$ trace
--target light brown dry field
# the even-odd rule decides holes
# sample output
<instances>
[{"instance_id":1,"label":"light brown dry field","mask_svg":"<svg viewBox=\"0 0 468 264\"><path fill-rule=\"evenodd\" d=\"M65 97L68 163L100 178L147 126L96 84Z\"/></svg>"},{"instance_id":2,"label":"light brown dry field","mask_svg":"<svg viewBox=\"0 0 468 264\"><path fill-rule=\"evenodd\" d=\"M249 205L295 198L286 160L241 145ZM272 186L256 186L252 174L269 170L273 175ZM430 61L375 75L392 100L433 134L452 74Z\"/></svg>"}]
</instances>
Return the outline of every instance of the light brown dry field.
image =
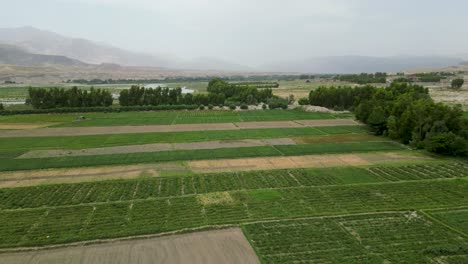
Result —
<instances>
[{"instance_id":1,"label":"light brown dry field","mask_svg":"<svg viewBox=\"0 0 468 264\"><path fill-rule=\"evenodd\" d=\"M260 263L253 249L239 228L231 228L229 229L197 232L193 233L152 238L122 241L54 249L0 254L0 263L7 264L47 264L52 263L83 264L125 264L129 263L136 264L148 264L152 263L167 264L188 263L199 264L237 263L241 264Z\"/></svg>"},{"instance_id":2,"label":"light brown dry field","mask_svg":"<svg viewBox=\"0 0 468 264\"><path fill-rule=\"evenodd\" d=\"M310 155L300 156L278 157L247 158L241 159L202 160L198 161L188 161L188 167L193 171L199 173L231 172L236 171L261 170L283 169L294 168L321 168L343 166L367 166L381 164L402 163L409 162L413 163L418 162L427 162L433 160L432 158L418 154L410 154L402 152L379 152L377 153L343 154L323 155Z\"/></svg>"},{"instance_id":3,"label":"light brown dry field","mask_svg":"<svg viewBox=\"0 0 468 264\"><path fill-rule=\"evenodd\" d=\"M457 105L457 104L461 105L465 109L463 110L468 110L468 88L466 85L460 90L456 91L456 90L440 87L432 87L429 89L431 97L437 102L440 102L451 105Z\"/></svg>"},{"instance_id":4,"label":"light brown dry field","mask_svg":"<svg viewBox=\"0 0 468 264\"><path fill-rule=\"evenodd\" d=\"M74 150L65 150L61 149L55 150L32 150L25 153L18 157L20 159L60 157L71 156L78 156L101 155L110 154L131 153L157 152L175 150L190 150L209 149L232 148L249 147L275 145L296 145L295 141L289 138L276 138L274 139L256 139L212 141L181 143L160 143L154 144L132 145L111 147L93 148Z\"/></svg>"},{"instance_id":5,"label":"light brown dry field","mask_svg":"<svg viewBox=\"0 0 468 264\"><path fill-rule=\"evenodd\" d=\"M146 177L158 177L162 171L177 171L182 172L187 171L187 167L179 163L160 163L156 164L146 164L119 166L85 167L76 168L58 169L32 170L8 172L0 172L0 188L11 187L33 186L43 184L68 183L86 182L117 179L129 179L143 176Z\"/></svg>"},{"instance_id":6,"label":"light brown dry field","mask_svg":"<svg viewBox=\"0 0 468 264\"><path fill-rule=\"evenodd\" d=\"M306 127L335 126L343 126L347 125L351 126L358 125L358 123L351 119L331 119L329 120L312 120L290 121L279 121L269 122L271 121L255 122L227 123L203 124L190 124L168 125L131 126L119 126L97 127L71 127L49 128L42 128L26 130L9 131L5 131L0 134L0 137L34 137L57 136L70 136L87 135L110 134L143 133L172 132L191 131L226 130L247 129L270 128Z\"/></svg>"}]
</instances>

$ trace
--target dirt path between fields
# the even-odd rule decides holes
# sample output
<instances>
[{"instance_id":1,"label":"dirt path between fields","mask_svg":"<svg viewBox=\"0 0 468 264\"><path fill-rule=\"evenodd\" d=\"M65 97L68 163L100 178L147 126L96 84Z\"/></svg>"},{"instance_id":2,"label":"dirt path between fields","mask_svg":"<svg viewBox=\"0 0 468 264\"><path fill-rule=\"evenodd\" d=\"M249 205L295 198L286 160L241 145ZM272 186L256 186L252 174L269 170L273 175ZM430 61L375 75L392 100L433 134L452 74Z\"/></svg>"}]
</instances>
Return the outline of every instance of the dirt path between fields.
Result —
<instances>
[{"instance_id":1,"label":"dirt path between fields","mask_svg":"<svg viewBox=\"0 0 468 264\"><path fill-rule=\"evenodd\" d=\"M331 119L329 120L303 120L297 121L251 122L229 123L186 124L166 125L132 126L118 126L96 127L71 127L49 128L41 128L24 130L10 131L1 131L0 137L4 138L11 137L35 137L58 136L98 135L99 134L116 134L139 133L175 132L188 131L228 130L247 129L274 128L303 127L338 126L354 126L360 124L352 119Z\"/></svg>"},{"instance_id":2,"label":"dirt path between fields","mask_svg":"<svg viewBox=\"0 0 468 264\"><path fill-rule=\"evenodd\" d=\"M74 150L35 150L29 151L18 157L19 159L42 158L76 156L103 155L110 154L135 153L154 152L177 150L190 150L209 149L232 148L264 146L279 145L295 145L296 143L293 139L287 138L277 138L273 139L256 139L212 141L181 143L158 143L154 144L132 145L111 147L93 148Z\"/></svg>"},{"instance_id":3,"label":"dirt path between fields","mask_svg":"<svg viewBox=\"0 0 468 264\"><path fill-rule=\"evenodd\" d=\"M49 123L31 124L13 124L15 123L10 124L6 123L2 123L1 125L0 123L0 130L4 130L2 129L9 130L19 130L34 129L41 128L54 125L58 123Z\"/></svg>"},{"instance_id":4,"label":"dirt path between fields","mask_svg":"<svg viewBox=\"0 0 468 264\"><path fill-rule=\"evenodd\" d=\"M148 264L153 263L166 264L189 263L198 264L237 263L241 264L260 263L253 249L239 228L230 228L230 229L207 231L153 238L132 240L54 249L24 252L0 254L0 263L9 264L39 264L58 263L79 264L83 263L92 264L117 264L121 263Z\"/></svg>"}]
</instances>

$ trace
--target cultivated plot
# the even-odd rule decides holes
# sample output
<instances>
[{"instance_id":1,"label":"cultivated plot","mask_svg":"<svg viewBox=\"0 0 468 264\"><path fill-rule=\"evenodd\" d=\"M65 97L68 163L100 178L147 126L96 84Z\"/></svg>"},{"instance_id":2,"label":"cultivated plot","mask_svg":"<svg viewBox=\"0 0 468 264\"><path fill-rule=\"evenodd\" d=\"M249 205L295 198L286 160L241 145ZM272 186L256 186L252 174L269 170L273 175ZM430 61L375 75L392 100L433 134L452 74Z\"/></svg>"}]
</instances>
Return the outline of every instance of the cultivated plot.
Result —
<instances>
[{"instance_id":1,"label":"cultivated plot","mask_svg":"<svg viewBox=\"0 0 468 264\"><path fill-rule=\"evenodd\" d=\"M468 247L468 240L460 235L425 217L416 211L403 213L372 214L331 218L321 218L259 223L244 226L244 230L262 261L266 263L298 263L302 262L319 263L433 263L436 258L445 257L455 255L461 259L468 260L462 249ZM443 252L447 248L453 248L454 252ZM456 263L449 260L440 263Z\"/></svg>"}]
</instances>

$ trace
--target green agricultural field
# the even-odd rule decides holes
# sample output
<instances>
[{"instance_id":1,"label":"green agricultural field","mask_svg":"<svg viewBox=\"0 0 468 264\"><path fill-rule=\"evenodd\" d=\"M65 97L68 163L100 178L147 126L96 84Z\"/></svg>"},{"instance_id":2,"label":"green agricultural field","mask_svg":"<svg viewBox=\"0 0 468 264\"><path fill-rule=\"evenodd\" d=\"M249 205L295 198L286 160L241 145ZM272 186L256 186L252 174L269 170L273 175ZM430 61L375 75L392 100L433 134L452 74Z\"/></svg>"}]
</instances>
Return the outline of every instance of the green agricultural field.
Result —
<instances>
[{"instance_id":1,"label":"green agricultural field","mask_svg":"<svg viewBox=\"0 0 468 264\"><path fill-rule=\"evenodd\" d=\"M319 119L352 118L351 114L337 114L314 112L307 112L300 110L275 110L253 111L159 111L137 112L105 113L84 113L62 114L40 114L0 116L0 124L5 123L9 124L16 123L59 123L56 127L79 127L133 125L158 125L181 124L210 123L223 123L238 122L261 121L277 121L296 120ZM87 120L76 121L77 116L85 116Z\"/></svg>"},{"instance_id":2,"label":"green agricultural field","mask_svg":"<svg viewBox=\"0 0 468 264\"><path fill-rule=\"evenodd\" d=\"M289 128L253 129L237 130L203 131L171 132L127 134L112 134L98 135L41 137L39 141L36 137L6 138L0 138L0 151L43 149L77 149L97 147L102 147L143 144L158 143L171 143L194 142L216 140L264 139L269 138L303 137L308 136L316 137L340 134L345 135L355 133L361 134L367 132L367 128L360 126L337 126L335 127L325 127L315 128L311 127Z\"/></svg>"},{"instance_id":3,"label":"green agricultural field","mask_svg":"<svg viewBox=\"0 0 468 264\"><path fill-rule=\"evenodd\" d=\"M347 153L377 151L392 151L405 149L402 145L389 141L383 142L366 142L309 144L299 145L268 146L214 149L182 150L140 153L112 154L102 155L67 157L45 158L13 159L19 153L15 151L3 152L6 158L0 160L0 171L26 170L52 168L65 168L86 166L109 165L116 165L159 162L168 161L194 160L211 159L236 158L254 157L275 156L288 156L318 154Z\"/></svg>"},{"instance_id":4,"label":"green agricultural field","mask_svg":"<svg viewBox=\"0 0 468 264\"><path fill-rule=\"evenodd\" d=\"M453 207L468 203L468 181L461 179L444 180L352 185L271 189L267 190L246 190L212 194L204 194L189 196L88 204L82 204L74 206L43 207L35 209L0 210L0 247L34 246L104 238L156 233L214 225L233 224L272 219L285 219L316 216L352 214L391 211L401 211ZM400 228L407 230L414 230L413 225L406 225ZM383 248L378 250L392 250L382 242ZM385 237L377 238L385 241ZM400 233L391 233L396 236ZM386 222L391 226L391 221Z\"/></svg>"},{"instance_id":5,"label":"green agricultural field","mask_svg":"<svg viewBox=\"0 0 468 264\"><path fill-rule=\"evenodd\" d=\"M461 247L468 248L468 240L438 224L433 222L416 212L372 214L365 215L297 220L248 224L244 226L244 231L263 263L296 263L307 262L313 259L315 263L433 263L434 254L430 253L443 248L456 248ZM457 254L463 254L462 250ZM439 254L444 256L443 251ZM456 255L457 251L451 254Z\"/></svg>"},{"instance_id":6,"label":"green agricultural field","mask_svg":"<svg viewBox=\"0 0 468 264\"><path fill-rule=\"evenodd\" d=\"M209 123L224 123L352 118L350 114L315 113L296 110L269 110L265 111L176 111L64 114L47 114L0 116L0 122L7 130L21 123L30 137L0 138L0 179L2 186L0 193L0 249L10 251L25 247L37 247L80 242L90 243L94 240L165 234L169 232L190 232L227 227L241 227L262 263L300 263L305 262L328 263L465 263L468 255L467 215L468 201L468 164L465 160L431 155L408 147L384 137L375 136L364 126L293 127L287 128L254 128L233 130L105 134L73 136L50 136L49 130L26 125L49 125L74 130L80 127L129 125L159 125ZM184 151L175 145L153 146L129 146L158 143L190 143ZM243 145L249 138L261 146L249 147ZM41 152L29 153L32 158L18 157L34 149ZM88 150L93 148L122 146L108 150ZM74 121L78 115L85 115L86 121ZM262 139L283 139L274 141L258 141ZM320 154L351 154L322 156Z\"/></svg>"},{"instance_id":7,"label":"green agricultural field","mask_svg":"<svg viewBox=\"0 0 468 264\"><path fill-rule=\"evenodd\" d=\"M424 166L428 171L425 178L415 178L408 175L397 179L389 179L373 173L373 167L367 169L352 167L274 170L210 174L198 174L181 177L172 177L148 178L128 180L117 180L70 184L58 184L28 187L0 189L0 209L34 208L48 206L63 206L80 204L125 201L136 199L163 198L220 192L256 189L272 189L359 184L382 183L468 177L468 165L460 163L446 163L435 165L415 165L420 167ZM391 169L406 169L411 166L396 166Z\"/></svg>"},{"instance_id":8,"label":"green agricultural field","mask_svg":"<svg viewBox=\"0 0 468 264\"><path fill-rule=\"evenodd\" d=\"M428 212L430 215L446 224L468 237L468 208L458 208L460 209L455 209L449 210L451 209L435 211L430 211Z\"/></svg>"}]
</instances>

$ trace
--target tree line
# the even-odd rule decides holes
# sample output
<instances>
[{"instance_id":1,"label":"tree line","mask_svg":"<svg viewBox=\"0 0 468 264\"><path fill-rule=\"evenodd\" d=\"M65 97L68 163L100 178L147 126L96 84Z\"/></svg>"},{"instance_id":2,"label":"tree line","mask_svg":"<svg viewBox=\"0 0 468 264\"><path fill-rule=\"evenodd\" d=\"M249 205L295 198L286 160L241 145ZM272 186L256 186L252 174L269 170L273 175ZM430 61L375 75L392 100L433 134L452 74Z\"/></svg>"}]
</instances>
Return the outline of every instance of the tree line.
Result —
<instances>
[{"instance_id":1,"label":"tree line","mask_svg":"<svg viewBox=\"0 0 468 264\"><path fill-rule=\"evenodd\" d=\"M69 89L61 88L52 88L48 89L44 88L34 88L30 87L28 90L28 97L26 101L27 104L31 104L33 108L38 109L64 108L73 107L107 107L112 105L113 99L111 93L106 90L92 87L88 90L84 90L73 87Z\"/></svg>"},{"instance_id":2,"label":"tree line","mask_svg":"<svg viewBox=\"0 0 468 264\"><path fill-rule=\"evenodd\" d=\"M121 106L142 106L147 105L147 106L170 105L194 105L223 104L226 98L221 94L198 94L194 95L189 93L184 95L181 88L169 88L165 87L149 88L134 85L129 89L121 90L119 98L119 102Z\"/></svg>"},{"instance_id":3,"label":"tree line","mask_svg":"<svg viewBox=\"0 0 468 264\"><path fill-rule=\"evenodd\" d=\"M121 106L150 105L217 105L234 103L237 104L243 103L248 104L256 104L260 102L267 102L268 99L273 97L272 89L262 89L260 90L255 87L247 86L239 86L228 83L218 78L210 80L207 88L208 94L183 94L181 88L169 88L165 87L149 88L134 85L129 89L122 90L120 93L119 102Z\"/></svg>"},{"instance_id":4,"label":"tree line","mask_svg":"<svg viewBox=\"0 0 468 264\"><path fill-rule=\"evenodd\" d=\"M349 74L339 75L335 76L335 80L350 82L360 84L382 83L386 83L387 74L383 72L378 72L374 74L370 73L353 74Z\"/></svg>"},{"instance_id":5,"label":"tree line","mask_svg":"<svg viewBox=\"0 0 468 264\"><path fill-rule=\"evenodd\" d=\"M436 103L430 98L428 89L418 85L394 82L389 87L379 88L371 86L355 87L322 87L310 92L309 98L310 104L328 107L334 107L351 110L355 113L356 118L371 127L376 134L386 136L419 149L425 149L431 152L442 154L458 156L466 156L468 152L468 120L464 119L461 107L451 107L440 103Z\"/></svg>"}]
</instances>

